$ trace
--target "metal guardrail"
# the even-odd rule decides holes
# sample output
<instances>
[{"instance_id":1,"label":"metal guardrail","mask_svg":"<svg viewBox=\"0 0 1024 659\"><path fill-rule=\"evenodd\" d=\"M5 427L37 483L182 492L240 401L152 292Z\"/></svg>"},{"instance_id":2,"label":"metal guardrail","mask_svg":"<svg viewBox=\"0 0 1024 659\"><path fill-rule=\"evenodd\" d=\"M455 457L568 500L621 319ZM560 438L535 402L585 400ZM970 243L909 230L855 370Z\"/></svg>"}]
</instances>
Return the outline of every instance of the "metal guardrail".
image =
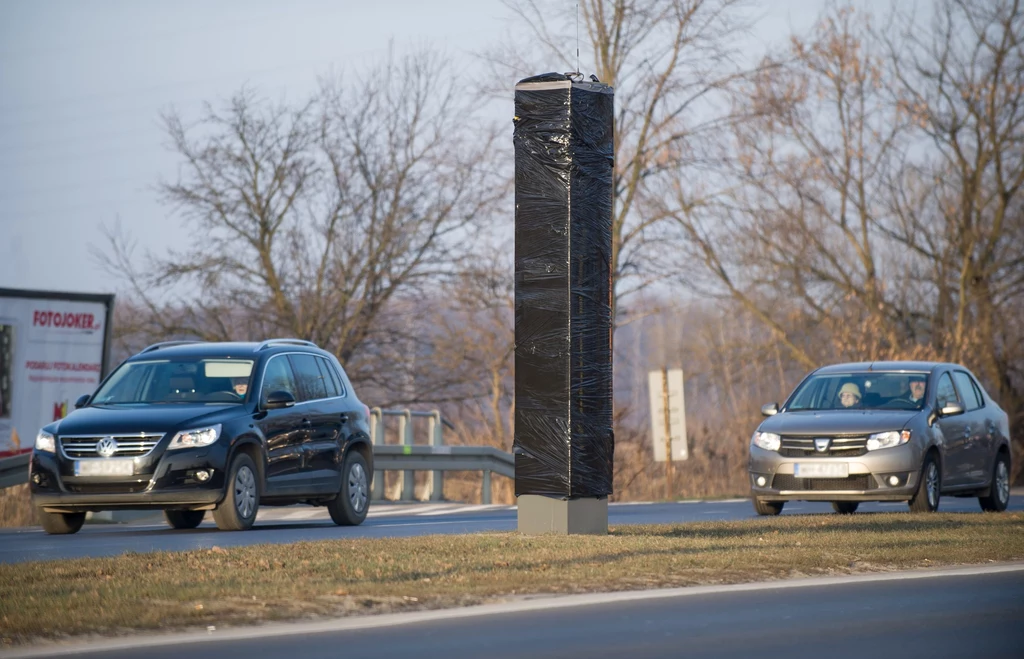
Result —
<instances>
[{"instance_id":1,"label":"metal guardrail","mask_svg":"<svg viewBox=\"0 0 1024 659\"><path fill-rule=\"evenodd\" d=\"M483 471L482 496L482 504L491 504L491 472L510 478L515 478L515 461L513 455L492 447L480 446L436 446L380 445L374 447L374 471L391 470L404 471L407 479L417 470L437 472L450 471ZM407 482L403 484L402 495L407 495L411 499L412 486ZM440 488L431 490L430 500L440 500ZM379 486L382 492L383 484L375 481L375 489Z\"/></svg>"},{"instance_id":2,"label":"metal guardrail","mask_svg":"<svg viewBox=\"0 0 1024 659\"><path fill-rule=\"evenodd\" d=\"M30 452L21 455L0 459L0 489L11 487L23 484L28 482L28 466L31 456Z\"/></svg>"},{"instance_id":3,"label":"metal guardrail","mask_svg":"<svg viewBox=\"0 0 1024 659\"><path fill-rule=\"evenodd\" d=\"M437 410L429 412L404 409L383 409L374 407L371 411L370 424L375 460L372 499L385 500L384 470L394 470L403 472L399 478L397 496L400 501L414 501L414 471L431 471L427 481L428 501L441 501L443 492L444 471L483 471L482 503L491 504L491 472L514 479L514 459L512 455L491 447L463 446L444 446L443 428L455 429ZM385 445L384 417L397 418L399 444ZM427 418L427 443L414 445L413 418Z\"/></svg>"}]
</instances>

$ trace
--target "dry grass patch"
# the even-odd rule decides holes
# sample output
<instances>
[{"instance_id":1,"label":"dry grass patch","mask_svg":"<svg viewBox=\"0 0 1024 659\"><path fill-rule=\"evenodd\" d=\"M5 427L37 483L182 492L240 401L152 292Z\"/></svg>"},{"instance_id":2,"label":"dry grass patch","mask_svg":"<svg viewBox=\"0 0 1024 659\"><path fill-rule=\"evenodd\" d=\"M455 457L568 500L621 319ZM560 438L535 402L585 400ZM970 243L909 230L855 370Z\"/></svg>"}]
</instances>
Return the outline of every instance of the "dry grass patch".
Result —
<instances>
[{"instance_id":1,"label":"dry grass patch","mask_svg":"<svg viewBox=\"0 0 1024 659\"><path fill-rule=\"evenodd\" d=\"M609 536L525 537L513 533L326 541L171 553L129 554L118 557L0 565L0 634L5 645L20 643L32 638L257 622L461 606L527 594L570 593L729 583L945 565L1024 560L1024 512L1001 514L870 514L847 516L808 516L657 526L614 527Z\"/></svg>"}]
</instances>

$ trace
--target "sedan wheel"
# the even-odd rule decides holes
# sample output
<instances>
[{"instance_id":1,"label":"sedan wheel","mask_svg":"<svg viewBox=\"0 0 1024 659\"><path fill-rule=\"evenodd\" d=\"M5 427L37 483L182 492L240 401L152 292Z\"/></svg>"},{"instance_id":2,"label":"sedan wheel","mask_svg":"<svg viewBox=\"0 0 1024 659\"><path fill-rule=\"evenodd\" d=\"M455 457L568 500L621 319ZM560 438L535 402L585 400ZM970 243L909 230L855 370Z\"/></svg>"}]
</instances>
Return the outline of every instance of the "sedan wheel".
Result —
<instances>
[{"instance_id":1,"label":"sedan wheel","mask_svg":"<svg viewBox=\"0 0 1024 659\"><path fill-rule=\"evenodd\" d=\"M912 512L933 512L938 509L941 490L941 476L937 460L933 454L929 454L926 458L922 469L921 476L917 491L909 503Z\"/></svg>"},{"instance_id":2,"label":"sedan wheel","mask_svg":"<svg viewBox=\"0 0 1024 659\"><path fill-rule=\"evenodd\" d=\"M1010 493L1010 463L1008 455L1001 452L997 457L993 473L992 481L988 495L978 498L982 510L989 512L1004 512L1008 506Z\"/></svg>"}]
</instances>

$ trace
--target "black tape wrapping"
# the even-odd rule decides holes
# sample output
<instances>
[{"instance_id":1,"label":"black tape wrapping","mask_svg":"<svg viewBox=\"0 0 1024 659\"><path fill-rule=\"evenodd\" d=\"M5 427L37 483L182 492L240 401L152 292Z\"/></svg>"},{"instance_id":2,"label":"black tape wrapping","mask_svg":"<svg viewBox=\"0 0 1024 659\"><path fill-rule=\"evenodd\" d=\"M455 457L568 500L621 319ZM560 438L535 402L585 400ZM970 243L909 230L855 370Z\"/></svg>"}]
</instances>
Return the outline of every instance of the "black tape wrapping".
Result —
<instances>
[{"instance_id":1,"label":"black tape wrapping","mask_svg":"<svg viewBox=\"0 0 1024 659\"><path fill-rule=\"evenodd\" d=\"M514 131L516 191L515 317L516 403L514 450L516 465L516 495L533 494L562 498L605 497L612 493L614 441L612 423L612 325L610 275L613 178L613 90L605 84L570 81L562 74L548 74L523 80L516 86Z\"/></svg>"}]
</instances>

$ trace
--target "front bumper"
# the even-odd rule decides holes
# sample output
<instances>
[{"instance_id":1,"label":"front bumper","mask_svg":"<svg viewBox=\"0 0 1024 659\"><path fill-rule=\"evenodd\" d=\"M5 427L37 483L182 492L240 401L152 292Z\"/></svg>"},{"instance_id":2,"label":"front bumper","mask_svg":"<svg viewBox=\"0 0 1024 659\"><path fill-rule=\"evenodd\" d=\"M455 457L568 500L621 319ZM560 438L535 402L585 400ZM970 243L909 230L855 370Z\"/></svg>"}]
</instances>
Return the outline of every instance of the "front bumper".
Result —
<instances>
[{"instance_id":1,"label":"front bumper","mask_svg":"<svg viewBox=\"0 0 1024 659\"><path fill-rule=\"evenodd\" d=\"M33 504L52 512L73 512L111 510L182 509L212 508L225 498L225 469L228 448L215 444L209 447L166 451L160 445L148 455L136 459L132 476L75 476L75 461L60 454L33 452L30 464L30 490ZM198 470L212 471L212 476L202 483L194 476Z\"/></svg>"},{"instance_id":2,"label":"front bumper","mask_svg":"<svg viewBox=\"0 0 1024 659\"><path fill-rule=\"evenodd\" d=\"M912 443L848 458L826 457L805 457L799 458L783 456L778 453L751 446L748 468L752 496L765 501L908 501L918 489L922 455L921 450ZM796 463L847 463L849 478L798 478L794 476ZM896 480L895 486L889 482L894 476Z\"/></svg>"}]
</instances>

